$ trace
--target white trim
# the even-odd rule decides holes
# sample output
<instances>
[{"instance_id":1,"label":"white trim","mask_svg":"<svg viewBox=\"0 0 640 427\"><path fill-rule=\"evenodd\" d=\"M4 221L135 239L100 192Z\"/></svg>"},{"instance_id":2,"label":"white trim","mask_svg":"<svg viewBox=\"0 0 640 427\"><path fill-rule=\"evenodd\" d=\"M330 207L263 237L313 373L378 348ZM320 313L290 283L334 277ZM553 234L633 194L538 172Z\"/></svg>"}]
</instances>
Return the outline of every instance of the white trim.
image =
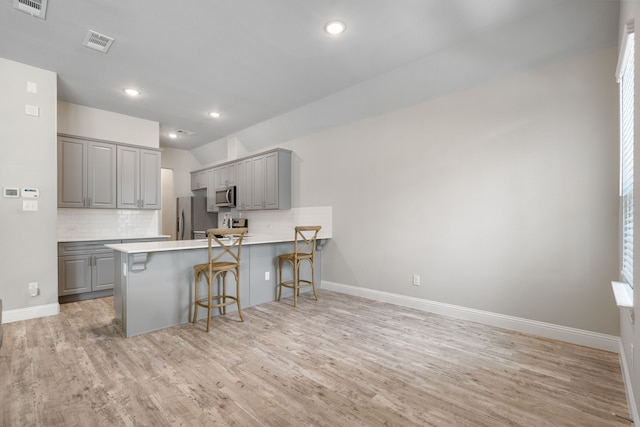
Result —
<instances>
[{"instance_id":1,"label":"white trim","mask_svg":"<svg viewBox=\"0 0 640 427\"><path fill-rule=\"evenodd\" d=\"M521 318L428 300L331 282L322 281L322 288L350 295L357 296L429 312L503 328L525 333L613 352L618 354L620 337L590 331Z\"/></svg>"},{"instance_id":2,"label":"white trim","mask_svg":"<svg viewBox=\"0 0 640 427\"><path fill-rule=\"evenodd\" d=\"M633 308L633 290L626 284L621 282L613 281L611 283L613 291L617 306L623 308Z\"/></svg>"},{"instance_id":3,"label":"white trim","mask_svg":"<svg viewBox=\"0 0 640 427\"><path fill-rule=\"evenodd\" d=\"M632 385L631 372L627 364L627 360L623 342L619 339L619 353L620 361L625 388L628 406L633 421L633 425L640 425L640 418L637 407L635 401Z\"/></svg>"},{"instance_id":4,"label":"white trim","mask_svg":"<svg viewBox=\"0 0 640 427\"><path fill-rule=\"evenodd\" d=\"M19 321L60 314L60 306L58 302L54 304L51 304L11 310L6 310L2 312L2 323L9 323Z\"/></svg>"},{"instance_id":5,"label":"white trim","mask_svg":"<svg viewBox=\"0 0 640 427\"><path fill-rule=\"evenodd\" d=\"M634 21L629 21L625 26L625 33L623 34L619 50L619 55L615 75L617 81L619 84L622 72L622 68L626 61L627 51L626 47L628 40L629 36L635 32L634 25Z\"/></svg>"}]
</instances>

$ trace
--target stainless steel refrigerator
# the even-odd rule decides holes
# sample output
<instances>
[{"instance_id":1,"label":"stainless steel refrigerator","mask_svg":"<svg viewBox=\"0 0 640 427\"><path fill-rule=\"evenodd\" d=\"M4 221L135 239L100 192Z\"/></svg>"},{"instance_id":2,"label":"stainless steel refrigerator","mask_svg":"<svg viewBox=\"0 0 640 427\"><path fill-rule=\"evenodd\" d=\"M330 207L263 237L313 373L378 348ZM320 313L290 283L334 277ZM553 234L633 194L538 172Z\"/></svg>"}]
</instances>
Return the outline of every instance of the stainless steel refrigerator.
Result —
<instances>
[{"instance_id":1,"label":"stainless steel refrigerator","mask_svg":"<svg viewBox=\"0 0 640 427\"><path fill-rule=\"evenodd\" d=\"M177 199L177 240L188 240L196 238L203 238L205 231L210 228L216 228L218 225L218 220L217 213L211 213L206 210L207 205L206 201L206 197L181 197Z\"/></svg>"}]
</instances>

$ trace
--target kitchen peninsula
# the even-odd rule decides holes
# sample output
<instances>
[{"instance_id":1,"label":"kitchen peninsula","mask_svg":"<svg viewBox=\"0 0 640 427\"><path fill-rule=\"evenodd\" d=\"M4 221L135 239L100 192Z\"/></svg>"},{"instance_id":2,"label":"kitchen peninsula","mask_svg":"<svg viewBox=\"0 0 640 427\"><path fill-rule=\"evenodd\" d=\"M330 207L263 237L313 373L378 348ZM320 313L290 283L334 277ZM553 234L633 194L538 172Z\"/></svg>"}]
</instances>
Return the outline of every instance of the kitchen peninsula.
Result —
<instances>
[{"instance_id":1,"label":"kitchen peninsula","mask_svg":"<svg viewBox=\"0 0 640 427\"><path fill-rule=\"evenodd\" d=\"M118 244L106 245L115 251L116 273L114 291L115 320L121 325L123 335L128 337L189 322L193 314L194 288L193 264L206 263L208 243L206 239L173 241ZM241 307L247 307L276 300L276 264L278 254L292 252L293 234L285 236L266 234L248 234L242 244L240 281ZM321 283L321 248L329 237L318 238L316 256L316 287ZM285 298L292 295L290 290L282 294ZM205 318L207 312L202 309L200 318ZM234 286L232 276L227 286ZM227 315L233 316L233 306Z\"/></svg>"}]
</instances>

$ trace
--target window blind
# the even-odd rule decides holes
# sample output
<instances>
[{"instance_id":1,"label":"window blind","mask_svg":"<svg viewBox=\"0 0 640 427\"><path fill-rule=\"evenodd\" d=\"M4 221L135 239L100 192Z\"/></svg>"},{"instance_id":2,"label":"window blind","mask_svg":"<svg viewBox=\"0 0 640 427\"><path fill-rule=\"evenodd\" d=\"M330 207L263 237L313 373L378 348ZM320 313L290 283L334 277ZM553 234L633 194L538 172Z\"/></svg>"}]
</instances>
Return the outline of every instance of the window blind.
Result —
<instances>
[{"instance_id":1,"label":"window blind","mask_svg":"<svg viewBox=\"0 0 640 427\"><path fill-rule=\"evenodd\" d=\"M620 98L621 150L621 187L622 207L621 211L622 231L622 251L621 274L622 280L633 288L633 228L634 217L633 213L634 161L634 34L630 33L628 37L625 49L620 79Z\"/></svg>"}]
</instances>

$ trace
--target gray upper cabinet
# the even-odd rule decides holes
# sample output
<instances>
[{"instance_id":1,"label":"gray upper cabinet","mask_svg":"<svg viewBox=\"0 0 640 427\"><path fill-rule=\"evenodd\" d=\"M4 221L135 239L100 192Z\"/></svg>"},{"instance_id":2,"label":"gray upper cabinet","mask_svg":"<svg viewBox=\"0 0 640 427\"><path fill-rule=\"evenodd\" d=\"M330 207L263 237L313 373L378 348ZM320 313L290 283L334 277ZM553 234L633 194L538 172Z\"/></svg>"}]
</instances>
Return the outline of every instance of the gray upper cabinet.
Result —
<instances>
[{"instance_id":1,"label":"gray upper cabinet","mask_svg":"<svg viewBox=\"0 0 640 427\"><path fill-rule=\"evenodd\" d=\"M191 174L191 190L193 191L208 188L208 179L209 173L208 169L203 171L193 172Z\"/></svg>"},{"instance_id":2,"label":"gray upper cabinet","mask_svg":"<svg viewBox=\"0 0 640 427\"><path fill-rule=\"evenodd\" d=\"M237 189L236 198L236 210L291 209L291 151L282 149L276 149L271 151L238 160L234 162L214 167L205 171L191 173L193 191L194 176L199 173L208 172L207 189L207 196L208 200L207 211L212 212L220 211L215 205L215 190L229 186L235 185Z\"/></svg>"},{"instance_id":3,"label":"gray upper cabinet","mask_svg":"<svg viewBox=\"0 0 640 427\"><path fill-rule=\"evenodd\" d=\"M212 169L207 171L207 212L219 212L219 208L215 205L215 189L216 191L215 182L215 177L216 173L214 169Z\"/></svg>"},{"instance_id":4,"label":"gray upper cabinet","mask_svg":"<svg viewBox=\"0 0 640 427\"><path fill-rule=\"evenodd\" d=\"M237 183L236 206L238 210L247 210L251 209L253 192L252 179L252 159L246 159L237 163Z\"/></svg>"},{"instance_id":5,"label":"gray upper cabinet","mask_svg":"<svg viewBox=\"0 0 640 427\"><path fill-rule=\"evenodd\" d=\"M58 165L57 169L58 181L58 207L87 208L116 208L116 174L117 166L116 145L107 143L70 138L58 137Z\"/></svg>"},{"instance_id":6,"label":"gray upper cabinet","mask_svg":"<svg viewBox=\"0 0 640 427\"><path fill-rule=\"evenodd\" d=\"M276 150L276 151L252 158L252 205L251 209L291 209L291 152L284 150Z\"/></svg>"},{"instance_id":7,"label":"gray upper cabinet","mask_svg":"<svg viewBox=\"0 0 640 427\"><path fill-rule=\"evenodd\" d=\"M125 146L118 146L117 151L118 163L117 186L118 190L117 207L127 209L160 209L161 202L160 193L160 152L156 151Z\"/></svg>"}]
</instances>

